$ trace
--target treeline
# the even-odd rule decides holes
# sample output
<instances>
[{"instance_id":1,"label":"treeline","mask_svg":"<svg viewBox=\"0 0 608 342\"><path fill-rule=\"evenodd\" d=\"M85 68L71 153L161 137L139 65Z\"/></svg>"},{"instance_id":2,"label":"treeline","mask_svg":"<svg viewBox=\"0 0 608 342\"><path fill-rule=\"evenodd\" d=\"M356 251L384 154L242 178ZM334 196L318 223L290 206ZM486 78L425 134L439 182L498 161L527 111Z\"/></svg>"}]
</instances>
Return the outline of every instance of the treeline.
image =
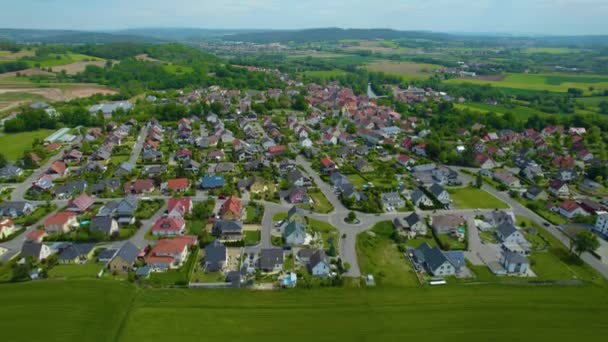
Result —
<instances>
[{"instance_id":1,"label":"treeline","mask_svg":"<svg viewBox=\"0 0 608 342\"><path fill-rule=\"evenodd\" d=\"M29 68L29 65L24 61L12 61L8 62L0 63L0 73L10 72L24 70Z\"/></svg>"},{"instance_id":2,"label":"treeline","mask_svg":"<svg viewBox=\"0 0 608 342\"><path fill-rule=\"evenodd\" d=\"M53 129L56 127L57 121L48 115L44 110L40 109L34 110L30 109L22 112L12 119L8 120L4 123L4 131L8 133L12 133L28 131L34 131L42 128Z\"/></svg>"}]
</instances>

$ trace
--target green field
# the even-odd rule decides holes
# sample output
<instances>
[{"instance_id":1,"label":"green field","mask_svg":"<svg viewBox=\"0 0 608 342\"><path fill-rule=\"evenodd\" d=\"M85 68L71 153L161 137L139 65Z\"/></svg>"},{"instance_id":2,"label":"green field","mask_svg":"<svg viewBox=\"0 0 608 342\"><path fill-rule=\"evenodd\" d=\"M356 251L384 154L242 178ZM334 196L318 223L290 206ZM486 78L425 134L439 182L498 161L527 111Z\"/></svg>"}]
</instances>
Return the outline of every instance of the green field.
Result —
<instances>
[{"instance_id":1,"label":"green field","mask_svg":"<svg viewBox=\"0 0 608 342\"><path fill-rule=\"evenodd\" d=\"M398 341L417 339L428 341L487 341L489 337L497 341L537 341L594 340L608 333L608 328L600 318L608 315L608 294L604 289L592 286L578 287L542 286L456 286L433 288L393 288L361 289L353 288L280 291L197 290L177 289L137 289L125 282L97 280L81 281L44 281L21 284L0 284L0 301L3 305L0 315L0 329L5 339L12 341L167 341L201 341L201 338L220 341L284 341L288 336L290 341L366 341L372 338L381 341ZM49 313L58 319L50 320Z\"/></svg>"},{"instance_id":2,"label":"green field","mask_svg":"<svg viewBox=\"0 0 608 342\"><path fill-rule=\"evenodd\" d=\"M456 108L464 110L467 109L473 112L482 114L486 114L490 112L495 113L499 115L503 115L507 113L511 113L517 118L521 120L526 120L531 117L536 116L550 116L561 115L559 114L549 114L533 108L528 107L521 105L512 105L508 106L502 105L492 105L484 103L472 102L468 102L463 104L453 104ZM581 110L577 109L575 110L578 112Z\"/></svg>"},{"instance_id":3,"label":"green field","mask_svg":"<svg viewBox=\"0 0 608 342\"><path fill-rule=\"evenodd\" d=\"M497 198L483 190L471 187L467 187L463 188L456 188L448 189L452 201L456 208L463 209L505 209L509 207L506 204Z\"/></svg>"},{"instance_id":4,"label":"green field","mask_svg":"<svg viewBox=\"0 0 608 342\"><path fill-rule=\"evenodd\" d=\"M65 54L51 54L43 58L38 58L34 57L24 60L32 67L38 67L45 68L58 66L83 61L98 61L103 59L98 58L91 56L81 54L71 53L67 53Z\"/></svg>"},{"instance_id":5,"label":"green field","mask_svg":"<svg viewBox=\"0 0 608 342\"><path fill-rule=\"evenodd\" d=\"M324 70L306 71L301 73L303 76L308 77L328 78L329 79L339 76L343 76L347 75L347 72L342 70L336 69L332 70Z\"/></svg>"},{"instance_id":6,"label":"green field","mask_svg":"<svg viewBox=\"0 0 608 342\"><path fill-rule=\"evenodd\" d=\"M530 47L523 50L524 53L529 54L543 53L548 54L561 54L578 53L582 51L578 49L569 48L543 47Z\"/></svg>"},{"instance_id":7,"label":"green field","mask_svg":"<svg viewBox=\"0 0 608 342\"><path fill-rule=\"evenodd\" d=\"M98 272L104 268L104 264L100 264L93 262L89 262L85 264L78 264L58 265L52 268L49 272L49 278L65 278L71 280L79 278L96 278Z\"/></svg>"},{"instance_id":8,"label":"green field","mask_svg":"<svg viewBox=\"0 0 608 342\"><path fill-rule=\"evenodd\" d=\"M461 83L490 84L496 87L518 89L541 91L565 92L570 88L578 88L582 90L587 94L592 93L587 89L593 86L596 90L603 89L608 89L608 76L596 75L582 75L560 74L525 74L507 74L504 79L495 81L479 79L451 79L445 82L450 83L457 84Z\"/></svg>"},{"instance_id":9,"label":"green field","mask_svg":"<svg viewBox=\"0 0 608 342\"><path fill-rule=\"evenodd\" d=\"M375 225L371 232L360 233L357 237L357 242L356 246L358 263L362 274L373 274L378 285L387 286L396 286L415 287L420 285L412 269L409 261L398 251L397 247L390 238L390 236L394 228L390 221L385 221Z\"/></svg>"},{"instance_id":10,"label":"green field","mask_svg":"<svg viewBox=\"0 0 608 342\"><path fill-rule=\"evenodd\" d=\"M381 72L389 74L399 75L400 76L407 80L414 79L426 79L433 75L435 71L443 66L432 64L418 63L403 61L377 60L365 65L364 68L370 71Z\"/></svg>"},{"instance_id":11,"label":"green field","mask_svg":"<svg viewBox=\"0 0 608 342\"><path fill-rule=\"evenodd\" d=\"M23 156L24 150L31 148L33 141L37 138L44 139L54 132L51 130L43 130L45 129L31 132L4 134L0 135L0 153L4 154L9 161L15 161Z\"/></svg>"}]
</instances>

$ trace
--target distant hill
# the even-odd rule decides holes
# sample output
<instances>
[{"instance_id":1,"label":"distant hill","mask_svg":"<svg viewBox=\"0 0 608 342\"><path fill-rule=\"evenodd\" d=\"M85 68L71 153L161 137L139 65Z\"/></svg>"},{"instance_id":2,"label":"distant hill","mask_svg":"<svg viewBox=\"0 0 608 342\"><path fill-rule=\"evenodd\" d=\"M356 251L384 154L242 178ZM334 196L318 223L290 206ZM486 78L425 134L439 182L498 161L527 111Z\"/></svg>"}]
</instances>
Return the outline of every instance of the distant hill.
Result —
<instances>
[{"instance_id":1,"label":"distant hill","mask_svg":"<svg viewBox=\"0 0 608 342\"><path fill-rule=\"evenodd\" d=\"M187 28L140 28L136 29L130 29L115 31L107 31L111 33L132 36L149 37L169 41L196 42L207 39L220 37L228 35L263 32L262 30L246 30L234 29L230 30L226 29L209 29Z\"/></svg>"},{"instance_id":2,"label":"distant hill","mask_svg":"<svg viewBox=\"0 0 608 342\"><path fill-rule=\"evenodd\" d=\"M305 42L334 41L352 39L364 40L379 39L420 38L418 39L432 39L436 40L447 39L449 35L441 33L437 33L421 31L400 31L388 29L352 29L330 28L320 28L318 29L312 29L288 31L275 31L255 32L227 35L222 37L223 40L232 41L242 41L260 43L282 42L280 43L293 42L303 43Z\"/></svg>"},{"instance_id":3,"label":"distant hill","mask_svg":"<svg viewBox=\"0 0 608 342\"><path fill-rule=\"evenodd\" d=\"M96 44L117 43L133 42L142 43L149 43L162 42L163 40L156 38L137 35L132 35L115 33L64 30L50 30L28 29L0 29L0 41L9 41L23 43L47 43L70 44L75 44L92 43Z\"/></svg>"}]
</instances>

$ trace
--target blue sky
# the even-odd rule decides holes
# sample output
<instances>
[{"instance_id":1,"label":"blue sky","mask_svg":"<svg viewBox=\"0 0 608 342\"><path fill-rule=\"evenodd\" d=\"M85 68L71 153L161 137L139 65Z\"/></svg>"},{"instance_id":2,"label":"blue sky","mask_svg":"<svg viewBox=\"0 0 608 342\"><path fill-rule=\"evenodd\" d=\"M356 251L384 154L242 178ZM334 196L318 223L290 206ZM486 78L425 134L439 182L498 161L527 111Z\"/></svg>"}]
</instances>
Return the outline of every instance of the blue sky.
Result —
<instances>
[{"instance_id":1,"label":"blue sky","mask_svg":"<svg viewBox=\"0 0 608 342\"><path fill-rule=\"evenodd\" d=\"M429 30L447 32L482 32L560 34L608 34L608 0L284 0L0 0L0 27L9 28L81 29L85 30L154 27L241 28L293 29L319 27L372 28L377 27L407 30Z\"/></svg>"}]
</instances>

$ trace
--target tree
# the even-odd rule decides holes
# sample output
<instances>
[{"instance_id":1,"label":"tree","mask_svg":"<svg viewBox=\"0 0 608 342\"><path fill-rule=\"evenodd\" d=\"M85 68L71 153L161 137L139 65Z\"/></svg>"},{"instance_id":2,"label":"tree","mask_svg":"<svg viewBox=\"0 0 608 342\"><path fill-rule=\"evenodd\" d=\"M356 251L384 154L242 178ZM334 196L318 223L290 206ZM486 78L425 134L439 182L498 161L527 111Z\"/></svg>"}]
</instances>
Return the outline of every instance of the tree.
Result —
<instances>
[{"instance_id":1,"label":"tree","mask_svg":"<svg viewBox=\"0 0 608 342\"><path fill-rule=\"evenodd\" d=\"M356 213L354 211L350 211L348 214L347 219L349 222L355 222L355 221L357 218Z\"/></svg>"},{"instance_id":2,"label":"tree","mask_svg":"<svg viewBox=\"0 0 608 342\"><path fill-rule=\"evenodd\" d=\"M6 157L2 154L0 152L0 168L4 167L5 165L6 167L7 161Z\"/></svg>"},{"instance_id":3,"label":"tree","mask_svg":"<svg viewBox=\"0 0 608 342\"><path fill-rule=\"evenodd\" d=\"M481 188L483 184L483 178L481 174L482 173L478 173L476 177L476 186L477 188Z\"/></svg>"},{"instance_id":4,"label":"tree","mask_svg":"<svg viewBox=\"0 0 608 342\"><path fill-rule=\"evenodd\" d=\"M579 258L583 252L594 252L601 245L596 235L589 231L584 230L578 233L573 240L571 244L571 250L572 248Z\"/></svg>"}]
</instances>

